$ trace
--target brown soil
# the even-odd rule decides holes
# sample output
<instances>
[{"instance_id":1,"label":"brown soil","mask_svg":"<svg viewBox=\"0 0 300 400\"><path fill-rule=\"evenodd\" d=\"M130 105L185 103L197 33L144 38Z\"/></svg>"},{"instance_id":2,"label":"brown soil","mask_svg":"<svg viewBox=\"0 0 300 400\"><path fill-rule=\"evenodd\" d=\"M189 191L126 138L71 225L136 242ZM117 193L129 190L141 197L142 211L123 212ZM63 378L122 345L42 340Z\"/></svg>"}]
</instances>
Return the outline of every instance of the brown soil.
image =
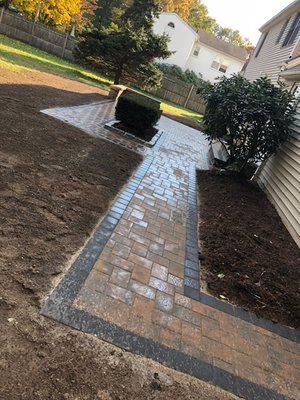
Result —
<instances>
[{"instance_id":1,"label":"brown soil","mask_svg":"<svg viewBox=\"0 0 300 400\"><path fill-rule=\"evenodd\" d=\"M208 291L217 297L224 296L231 302L253 312L262 317L300 329L300 251L284 226L275 209L261 190L256 186L238 177L225 173L213 171L198 171L198 182L200 203L199 207L200 217L199 231L201 252L200 256L201 264L201 275L206 283Z\"/></svg>"},{"instance_id":2,"label":"brown soil","mask_svg":"<svg viewBox=\"0 0 300 400\"><path fill-rule=\"evenodd\" d=\"M43 317L39 313L41 302L62 277L72 257L82 246L118 191L141 160L139 156L118 146L89 136L74 128L40 113L38 109L54 106L72 105L101 100L101 92L93 87L43 73L13 73L0 69L0 105L1 127L0 166L1 181L0 222L0 400L66 400L177 399L234 399L235 397L137 356L131 355L91 336L76 331ZM159 374L159 381L153 377L155 372Z\"/></svg>"}]
</instances>

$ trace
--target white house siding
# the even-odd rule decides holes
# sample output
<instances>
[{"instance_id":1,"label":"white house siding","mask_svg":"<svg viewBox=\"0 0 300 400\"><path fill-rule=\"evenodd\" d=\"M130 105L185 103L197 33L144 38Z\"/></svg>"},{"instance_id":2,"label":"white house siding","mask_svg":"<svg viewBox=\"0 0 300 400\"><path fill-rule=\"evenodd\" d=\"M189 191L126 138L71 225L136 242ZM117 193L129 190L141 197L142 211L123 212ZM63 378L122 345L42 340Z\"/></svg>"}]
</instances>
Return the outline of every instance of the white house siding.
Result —
<instances>
[{"instance_id":1,"label":"white house siding","mask_svg":"<svg viewBox=\"0 0 300 400\"><path fill-rule=\"evenodd\" d=\"M173 13L161 13L159 19L155 20L154 28L154 32L160 35L164 33L168 34L170 38L170 41L168 45L169 50L176 52L169 57L170 58L164 60L160 60L160 62L171 64L175 64L185 70L186 61L189 57L192 51L197 35L194 31L175 14ZM167 25L172 22L175 26L175 28L172 28Z\"/></svg>"},{"instance_id":2,"label":"white house siding","mask_svg":"<svg viewBox=\"0 0 300 400\"><path fill-rule=\"evenodd\" d=\"M214 83L217 77L225 76L230 77L234 73L240 72L243 66L244 62L233 58L214 49L208 47L200 43L201 44L195 44L194 48L200 46L200 51L198 56L194 56L192 50L190 58L186 61L185 69L190 69L197 73L201 73L204 79ZM226 73L223 73L213 68L212 67L212 63L218 56L227 63L228 67Z\"/></svg>"},{"instance_id":3,"label":"white house siding","mask_svg":"<svg viewBox=\"0 0 300 400\"><path fill-rule=\"evenodd\" d=\"M272 156L266 163L262 169L258 177L258 183L267 194L271 202L273 203L291 235L300 248L300 106L298 106L295 122L293 126L293 131L291 139L282 146L276 155Z\"/></svg>"},{"instance_id":4,"label":"white house siding","mask_svg":"<svg viewBox=\"0 0 300 400\"><path fill-rule=\"evenodd\" d=\"M201 42L201 36L205 35L202 41L208 40L207 33L201 32L200 35L192 28L175 13L161 13L158 19L155 20L154 27L154 33L159 34L167 33L171 39L168 45L169 50L175 52L167 59L159 60L159 62L176 65L180 67L184 70L189 69L193 71L197 74L201 73L204 79L214 82L216 78L225 75L229 77L231 74L240 72L244 64L246 58L242 60L233 56L237 52L235 48L233 55L227 53L210 46ZM228 61L228 70L225 74L211 67L213 62L217 56ZM198 56L193 55L194 51L197 47L201 48ZM218 46L221 47L222 41L219 41ZM170 27L169 24L174 24L174 28ZM223 48L226 47L223 41Z\"/></svg>"},{"instance_id":5,"label":"white house siding","mask_svg":"<svg viewBox=\"0 0 300 400\"><path fill-rule=\"evenodd\" d=\"M281 38L280 42L276 44L277 39L282 28L285 23L287 18L271 28L258 56L255 57L257 49L258 49L263 39L265 31L261 36L259 41L246 69L244 77L252 81L264 75L268 75L271 79L273 84L277 83L281 67L286 60L287 62L293 53L293 57L300 54L294 54L294 49L296 46L296 53L299 53L299 47L296 45L299 39L300 31L297 37L293 44L289 46L282 47L282 44L297 14L294 14L291 18Z\"/></svg>"}]
</instances>

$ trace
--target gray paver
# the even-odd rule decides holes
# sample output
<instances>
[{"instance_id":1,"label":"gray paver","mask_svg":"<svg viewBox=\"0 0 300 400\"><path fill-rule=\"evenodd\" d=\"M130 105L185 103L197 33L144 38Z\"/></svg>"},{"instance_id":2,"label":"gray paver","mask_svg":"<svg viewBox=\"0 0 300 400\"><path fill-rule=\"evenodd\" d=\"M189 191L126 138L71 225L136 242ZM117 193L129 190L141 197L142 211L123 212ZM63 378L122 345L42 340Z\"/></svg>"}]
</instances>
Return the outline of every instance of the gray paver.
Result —
<instances>
[{"instance_id":1,"label":"gray paver","mask_svg":"<svg viewBox=\"0 0 300 400\"><path fill-rule=\"evenodd\" d=\"M45 111L82 129L89 134L111 141L144 154L151 154L153 161L149 168L140 173L141 181L137 189L130 189L120 196L120 202L112 208L120 215L115 230L78 295L74 304L99 318L183 353L195 359L203 360L221 369L214 372L232 373L249 382L278 392L284 396L298 396L297 369L300 365L299 346L265 330L215 309L209 305L198 302L183 295L183 282L191 291L199 294L198 258L185 253L186 248L196 249L197 244L195 236L196 218L188 225L185 217L196 213L196 208L189 210L188 193L191 166L203 169L209 168L208 143L200 132L184 126L164 117L159 121L159 128L165 132L162 138L154 148L148 149L117 136L103 128L104 123L113 117L113 103L108 103ZM285 355L284 346L289 348L289 359ZM184 276L185 263L188 269L188 275ZM273 365L267 362L271 353ZM196 197L196 188L189 193ZM112 218L111 223L118 220Z\"/></svg>"}]
</instances>

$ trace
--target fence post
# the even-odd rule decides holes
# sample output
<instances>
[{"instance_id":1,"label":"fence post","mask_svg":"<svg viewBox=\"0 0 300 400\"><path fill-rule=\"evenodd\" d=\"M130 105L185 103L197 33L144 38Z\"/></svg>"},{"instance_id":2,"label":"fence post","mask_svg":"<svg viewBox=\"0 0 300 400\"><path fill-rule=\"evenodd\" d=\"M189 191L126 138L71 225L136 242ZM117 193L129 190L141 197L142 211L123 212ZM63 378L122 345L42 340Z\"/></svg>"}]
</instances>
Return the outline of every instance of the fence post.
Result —
<instances>
[{"instance_id":1,"label":"fence post","mask_svg":"<svg viewBox=\"0 0 300 400\"><path fill-rule=\"evenodd\" d=\"M30 40L30 44L32 44L34 35L35 28L36 22L35 20L33 21L32 22L31 35Z\"/></svg>"},{"instance_id":2,"label":"fence post","mask_svg":"<svg viewBox=\"0 0 300 400\"><path fill-rule=\"evenodd\" d=\"M67 32L65 36L65 38L62 50L61 57L62 58L64 58L66 48L68 39L69 37L69 33Z\"/></svg>"},{"instance_id":3,"label":"fence post","mask_svg":"<svg viewBox=\"0 0 300 400\"><path fill-rule=\"evenodd\" d=\"M194 88L194 85L192 85L189 92L185 102L184 104L184 108L186 108L187 105L189 100L190 100L191 95Z\"/></svg>"},{"instance_id":4,"label":"fence post","mask_svg":"<svg viewBox=\"0 0 300 400\"><path fill-rule=\"evenodd\" d=\"M35 28L35 27L39 19L39 16L41 8L41 1L39 1L36 8L36 11L32 26L31 32L30 45L33 41L34 34Z\"/></svg>"},{"instance_id":5,"label":"fence post","mask_svg":"<svg viewBox=\"0 0 300 400\"><path fill-rule=\"evenodd\" d=\"M0 23L1 25L4 13L5 8L6 7L2 6L0 17Z\"/></svg>"}]
</instances>

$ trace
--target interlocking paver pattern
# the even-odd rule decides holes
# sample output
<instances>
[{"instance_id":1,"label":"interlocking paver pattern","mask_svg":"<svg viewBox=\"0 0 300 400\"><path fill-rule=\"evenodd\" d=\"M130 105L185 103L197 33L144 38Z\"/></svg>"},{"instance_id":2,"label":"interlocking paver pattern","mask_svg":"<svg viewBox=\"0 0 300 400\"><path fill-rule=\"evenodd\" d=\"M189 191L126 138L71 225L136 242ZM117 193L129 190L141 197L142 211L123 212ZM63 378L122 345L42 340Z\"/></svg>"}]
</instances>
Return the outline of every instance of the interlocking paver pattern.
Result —
<instances>
[{"instance_id":1,"label":"interlocking paver pattern","mask_svg":"<svg viewBox=\"0 0 300 400\"><path fill-rule=\"evenodd\" d=\"M147 154L148 150L141 143L132 141L122 137L120 134L104 129L104 125L108 122L114 120L115 108L115 103L111 101L101 101L103 102L79 106L48 109L42 111L46 114L52 116L83 130L90 135L104 139L128 148L141 154Z\"/></svg>"},{"instance_id":2,"label":"interlocking paver pattern","mask_svg":"<svg viewBox=\"0 0 300 400\"><path fill-rule=\"evenodd\" d=\"M113 323L130 331L217 367L216 371L226 371L254 383L275 391L285 397L300 399L300 348L299 344L238 318L184 296L184 270L186 254L186 218L188 211L189 170L192 164L199 168L209 168L209 158L207 142L199 132L162 117L159 127L165 131L163 141L151 150L153 161L137 189L132 191L133 196L115 229L75 301L76 307L100 318ZM112 103L87 106L52 113L69 122L102 137L111 133L104 133L103 121L112 117ZM185 279L198 290L198 272L192 259ZM102 122L97 118L102 114ZM127 145L125 139L121 145Z\"/></svg>"}]
</instances>

